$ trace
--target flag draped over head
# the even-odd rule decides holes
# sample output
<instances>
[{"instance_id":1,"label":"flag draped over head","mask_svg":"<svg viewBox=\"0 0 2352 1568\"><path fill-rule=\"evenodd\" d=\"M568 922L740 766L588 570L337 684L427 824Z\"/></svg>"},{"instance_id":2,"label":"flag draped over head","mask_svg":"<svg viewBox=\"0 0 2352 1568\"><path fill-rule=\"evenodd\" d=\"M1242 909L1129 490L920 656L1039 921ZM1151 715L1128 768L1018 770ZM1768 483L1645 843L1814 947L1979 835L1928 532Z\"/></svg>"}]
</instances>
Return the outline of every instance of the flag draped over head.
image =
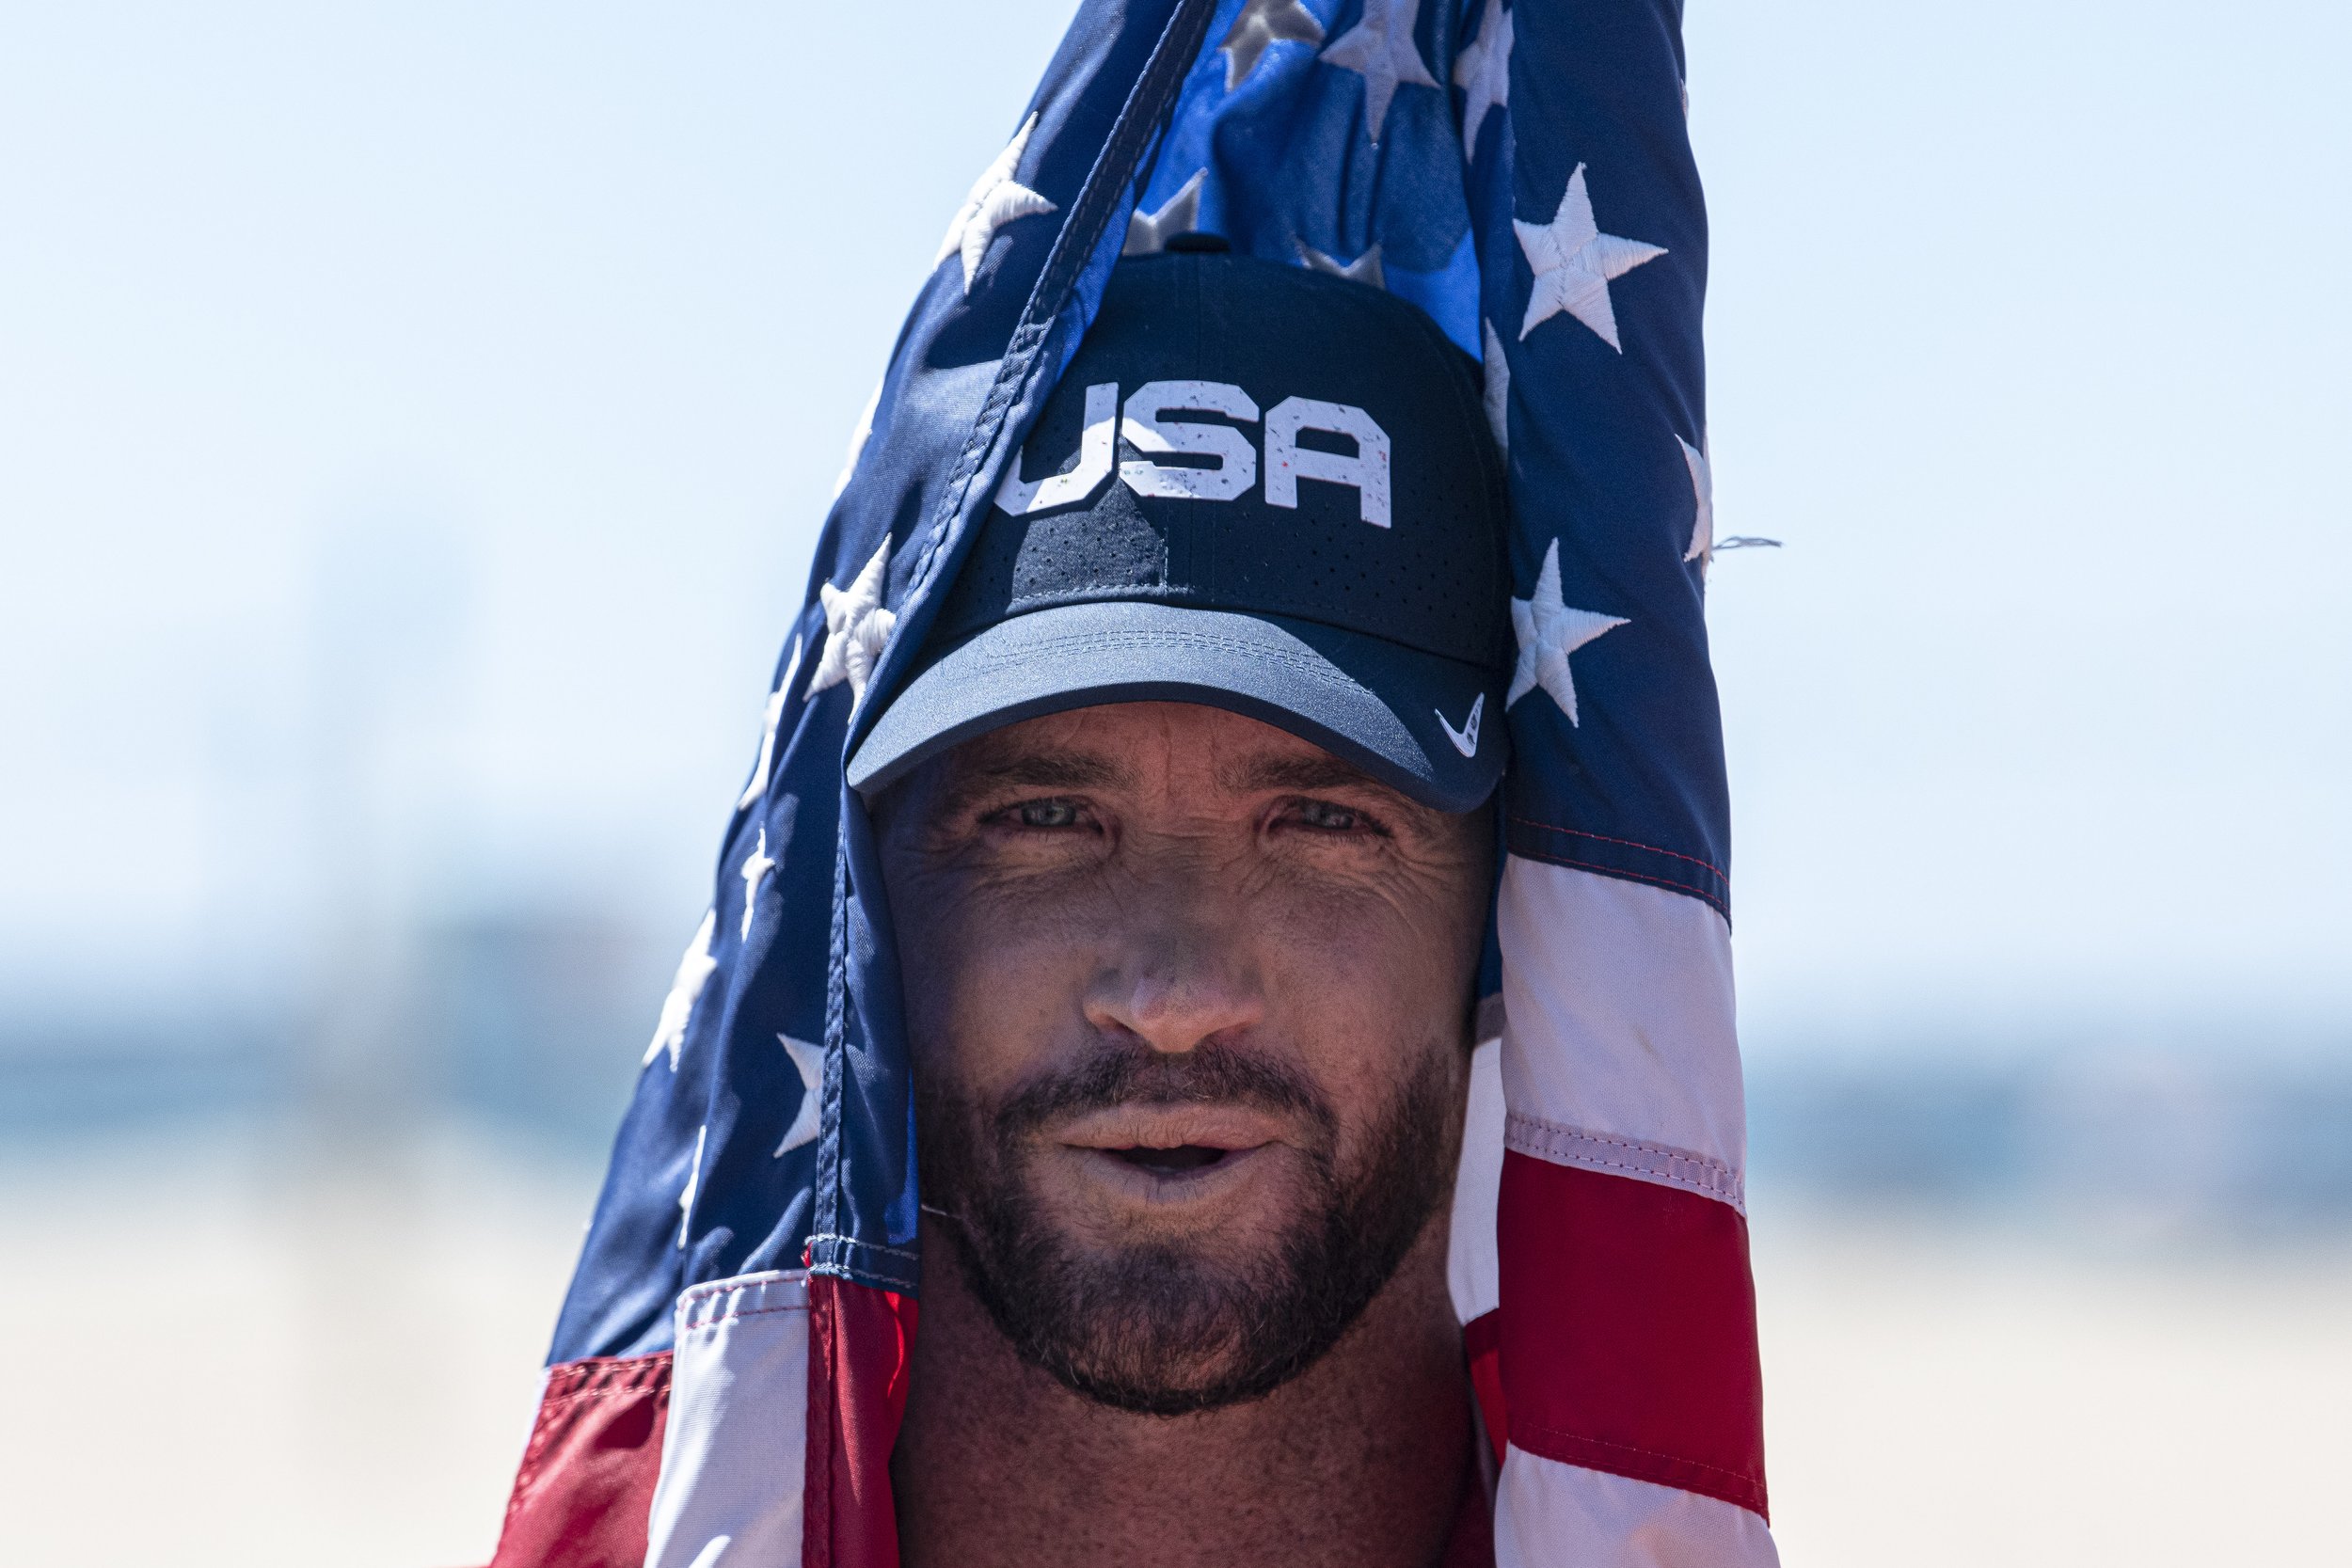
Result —
<instances>
[{"instance_id":1,"label":"flag draped over head","mask_svg":"<svg viewBox=\"0 0 2352 1568\"><path fill-rule=\"evenodd\" d=\"M1678 5L1666 0L1086 0L1033 98L957 212L858 434L764 713L755 767L723 839L714 895L665 999L550 1354L540 1412L516 1480L497 1563L711 1568L739 1562L884 1568L898 1558L887 1463L903 1401L921 1277L902 974L921 984L920 955L897 951L866 810L844 783L844 759L909 668L964 552L1120 258L1199 230L1253 256L1349 275L1412 301L1485 367L1487 412L1510 467L1516 667L1505 709L1514 747L1485 1007L1501 1041L1481 1050L1456 1212L1451 1283L1494 1457L1496 1560L1613 1565L1771 1563L1743 1200L1743 1117L1728 958L1727 801L1702 607L1713 540L1700 334L1707 230L1685 126Z\"/></svg>"}]
</instances>

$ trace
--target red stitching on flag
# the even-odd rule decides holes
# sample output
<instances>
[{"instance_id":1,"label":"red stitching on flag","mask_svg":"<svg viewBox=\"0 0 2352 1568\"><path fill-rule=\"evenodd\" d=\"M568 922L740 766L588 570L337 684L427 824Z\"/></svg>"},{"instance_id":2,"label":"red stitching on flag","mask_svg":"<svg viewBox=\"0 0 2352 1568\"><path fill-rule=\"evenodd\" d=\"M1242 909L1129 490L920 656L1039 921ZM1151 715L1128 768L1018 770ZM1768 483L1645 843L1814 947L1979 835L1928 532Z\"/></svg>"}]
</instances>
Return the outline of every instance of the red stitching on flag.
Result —
<instances>
[{"instance_id":1,"label":"red stitching on flag","mask_svg":"<svg viewBox=\"0 0 2352 1568\"><path fill-rule=\"evenodd\" d=\"M1583 860L1555 851L1523 849L1514 846L1512 852L1543 862L1650 884L1699 898L1729 920L1727 900L1707 889L1693 884L1635 871L1623 867Z\"/></svg>"},{"instance_id":2,"label":"red stitching on flag","mask_svg":"<svg viewBox=\"0 0 2352 1568\"><path fill-rule=\"evenodd\" d=\"M799 1271L780 1271L775 1273L723 1278L691 1287L682 1292L676 1300L681 1307L727 1294L758 1292L772 1289L805 1289L806 1275Z\"/></svg>"},{"instance_id":3,"label":"red stitching on flag","mask_svg":"<svg viewBox=\"0 0 2352 1568\"><path fill-rule=\"evenodd\" d=\"M1534 819L1512 816L1507 818L1511 823L1542 831L1617 845L1688 862L1705 868L1727 883L1729 879L1727 871L1704 860L1639 842L1599 834L1581 830L1573 830Z\"/></svg>"},{"instance_id":4,"label":"red stitching on flag","mask_svg":"<svg viewBox=\"0 0 2352 1568\"><path fill-rule=\"evenodd\" d=\"M716 1327L726 1323L755 1316L789 1312L809 1312L809 1307L803 1304L783 1307L731 1310L713 1318L686 1324L685 1329L689 1332Z\"/></svg>"}]
</instances>

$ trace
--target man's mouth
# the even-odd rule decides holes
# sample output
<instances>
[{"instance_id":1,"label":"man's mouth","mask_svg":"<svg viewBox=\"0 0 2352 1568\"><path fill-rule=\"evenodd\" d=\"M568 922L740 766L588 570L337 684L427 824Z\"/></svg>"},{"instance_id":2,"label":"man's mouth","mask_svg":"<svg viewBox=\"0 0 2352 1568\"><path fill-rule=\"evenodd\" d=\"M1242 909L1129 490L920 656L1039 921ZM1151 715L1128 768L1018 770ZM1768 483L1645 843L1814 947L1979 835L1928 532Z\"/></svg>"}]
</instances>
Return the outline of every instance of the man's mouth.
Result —
<instances>
[{"instance_id":1,"label":"man's mouth","mask_svg":"<svg viewBox=\"0 0 2352 1568\"><path fill-rule=\"evenodd\" d=\"M1178 1107L1125 1105L1090 1114L1061 1132L1061 1141L1156 1177L1179 1177L1210 1171L1279 1137L1283 1129L1277 1119L1247 1107L1189 1105Z\"/></svg>"},{"instance_id":2,"label":"man's mouth","mask_svg":"<svg viewBox=\"0 0 2352 1568\"><path fill-rule=\"evenodd\" d=\"M1206 1145L1188 1144L1173 1148L1136 1146L1105 1150L1114 1157L1145 1172L1161 1177L1187 1174L1215 1166L1236 1151Z\"/></svg>"},{"instance_id":3,"label":"man's mouth","mask_svg":"<svg viewBox=\"0 0 2352 1568\"><path fill-rule=\"evenodd\" d=\"M1250 1106L1229 1104L1130 1104L1088 1113L1057 1132L1057 1141L1126 1198L1154 1205L1200 1199L1226 1190L1282 1138L1285 1129L1281 1119Z\"/></svg>"}]
</instances>

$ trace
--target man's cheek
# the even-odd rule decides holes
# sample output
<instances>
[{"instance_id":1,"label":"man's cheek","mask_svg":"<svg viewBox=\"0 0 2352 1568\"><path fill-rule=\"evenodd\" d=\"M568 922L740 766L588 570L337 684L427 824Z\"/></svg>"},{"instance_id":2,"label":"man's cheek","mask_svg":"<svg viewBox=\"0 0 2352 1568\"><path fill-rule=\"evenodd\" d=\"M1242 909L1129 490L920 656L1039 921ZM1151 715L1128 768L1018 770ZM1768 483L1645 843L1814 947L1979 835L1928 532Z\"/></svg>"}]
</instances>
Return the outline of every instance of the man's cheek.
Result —
<instances>
[{"instance_id":1,"label":"man's cheek","mask_svg":"<svg viewBox=\"0 0 2352 1568\"><path fill-rule=\"evenodd\" d=\"M1301 911L1268 932L1263 943L1279 999L1297 1010L1302 1019L1328 1021L1310 1025L1315 1034L1360 1038L1368 1028L1384 1034L1398 1031L1417 1011L1425 1010L1451 952L1433 949L1401 927L1392 911L1360 900L1356 908L1340 911Z\"/></svg>"},{"instance_id":2,"label":"man's cheek","mask_svg":"<svg viewBox=\"0 0 2352 1568\"><path fill-rule=\"evenodd\" d=\"M1071 942L1015 930L1000 931L993 937L976 927L960 942L948 961L927 967L924 955L915 955L908 970L907 991L923 999L914 1006L932 1018L931 1035L953 1058L956 1077L986 1099L1029 1073L1038 1060L1051 1053L1079 1012L1076 997L1083 971Z\"/></svg>"}]
</instances>

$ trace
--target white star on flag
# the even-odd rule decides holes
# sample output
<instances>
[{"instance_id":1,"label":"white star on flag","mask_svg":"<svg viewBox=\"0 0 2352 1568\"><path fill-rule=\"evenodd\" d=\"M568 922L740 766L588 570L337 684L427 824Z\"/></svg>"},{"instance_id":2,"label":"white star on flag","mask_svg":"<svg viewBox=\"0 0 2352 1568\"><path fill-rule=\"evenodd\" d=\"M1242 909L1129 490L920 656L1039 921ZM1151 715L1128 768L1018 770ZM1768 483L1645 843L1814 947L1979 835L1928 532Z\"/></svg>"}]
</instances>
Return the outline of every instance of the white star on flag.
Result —
<instances>
[{"instance_id":1,"label":"white star on flag","mask_svg":"<svg viewBox=\"0 0 2352 1568\"><path fill-rule=\"evenodd\" d=\"M1507 418L1510 372L1505 348L1491 322L1482 317L1484 342L1484 406L1499 451L1508 455L1508 422Z\"/></svg>"},{"instance_id":2,"label":"white star on flag","mask_svg":"<svg viewBox=\"0 0 2352 1568\"><path fill-rule=\"evenodd\" d=\"M1310 269L1385 289L1385 281L1379 245L1374 244L1353 261L1343 262L1298 240L1297 248L1303 261Z\"/></svg>"},{"instance_id":3,"label":"white star on flag","mask_svg":"<svg viewBox=\"0 0 2352 1568\"><path fill-rule=\"evenodd\" d=\"M1685 459L1694 494L1694 517L1690 543L1683 560L1699 562L1704 575L1713 554L1714 535L1712 506L1711 442L1703 431L1701 447L1695 448L1677 435L1676 438Z\"/></svg>"},{"instance_id":4,"label":"white star on flag","mask_svg":"<svg viewBox=\"0 0 2352 1568\"><path fill-rule=\"evenodd\" d=\"M1275 41L1295 41L1315 45L1324 41L1324 28L1300 0L1247 0L1232 27L1217 47L1228 55L1226 87L1230 92L1248 77L1264 50Z\"/></svg>"},{"instance_id":5,"label":"white star on flag","mask_svg":"<svg viewBox=\"0 0 2352 1568\"><path fill-rule=\"evenodd\" d=\"M896 613L882 607L891 541L888 536L846 591L830 583L820 584L820 596L827 621L826 641L807 689L809 696L847 681L852 691L852 708L861 701L875 665L895 626Z\"/></svg>"},{"instance_id":6,"label":"white star on flag","mask_svg":"<svg viewBox=\"0 0 2352 1568\"><path fill-rule=\"evenodd\" d=\"M700 1172L707 1141L707 1124L704 1122L699 1129L694 1152L687 1181L678 1201L681 1216L675 1248L682 1249L686 1243L693 1205L698 1192Z\"/></svg>"},{"instance_id":7,"label":"white star on flag","mask_svg":"<svg viewBox=\"0 0 2352 1568\"><path fill-rule=\"evenodd\" d=\"M1570 177L1555 216L1546 225L1514 219L1514 228L1535 277L1519 336L1523 341L1537 325L1551 316L1565 311L1588 326L1613 349L1622 352L1608 285L1611 280L1665 253L1664 247L1599 232L1586 187L1584 165L1579 164Z\"/></svg>"},{"instance_id":8,"label":"white star on flag","mask_svg":"<svg viewBox=\"0 0 2352 1568\"><path fill-rule=\"evenodd\" d=\"M759 827L756 847L742 863L739 873L746 885L740 929L740 941L749 942L759 888L779 863L767 854L764 825Z\"/></svg>"},{"instance_id":9,"label":"white star on flag","mask_svg":"<svg viewBox=\"0 0 2352 1568\"><path fill-rule=\"evenodd\" d=\"M1491 108L1507 107L1509 99L1509 61L1514 40L1513 13L1504 9L1501 0L1486 0L1475 40L1459 52L1453 74L1454 84L1466 89L1462 143L1466 159L1474 153L1485 117Z\"/></svg>"},{"instance_id":10,"label":"white star on flag","mask_svg":"<svg viewBox=\"0 0 2352 1568\"><path fill-rule=\"evenodd\" d=\"M1552 698L1573 725L1579 723L1577 696L1569 666L1569 656L1581 647L1628 621L1564 605L1558 558L1557 538L1550 542L1530 599L1511 601L1512 617L1518 642L1518 663L1505 701L1506 709L1539 686Z\"/></svg>"},{"instance_id":11,"label":"white star on flag","mask_svg":"<svg viewBox=\"0 0 2352 1568\"><path fill-rule=\"evenodd\" d=\"M1363 77L1370 139L1377 145L1393 97L1401 85L1417 85L1439 89L1440 84L1428 72L1414 38L1420 0L1366 0L1361 22L1328 46L1320 57L1331 65L1359 72Z\"/></svg>"},{"instance_id":12,"label":"white star on flag","mask_svg":"<svg viewBox=\"0 0 2352 1568\"><path fill-rule=\"evenodd\" d=\"M1054 213L1057 206L1013 178L1039 119L1033 113L1015 137L976 182L948 229L933 264L961 252L965 292L968 295L980 262L995 231L1005 224L1025 216Z\"/></svg>"},{"instance_id":13,"label":"white star on flag","mask_svg":"<svg viewBox=\"0 0 2352 1568\"><path fill-rule=\"evenodd\" d=\"M779 1157L816 1139L819 1131L819 1090L822 1069L822 1052L820 1047L779 1033L777 1037L802 1081L803 1095L796 1115L772 1157Z\"/></svg>"},{"instance_id":14,"label":"white star on flag","mask_svg":"<svg viewBox=\"0 0 2352 1568\"><path fill-rule=\"evenodd\" d=\"M707 912L676 969L671 988L664 1000L655 1033L641 1065L649 1066L665 1049L669 1053L673 1072L678 1068L682 1043L694 1005L717 965L710 951L715 933L716 909Z\"/></svg>"},{"instance_id":15,"label":"white star on flag","mask_svg":"<svg viewBox=\"0 0 2352 1568\"><path fill-rule=\"evenodd\" d=\"M1121 255L1153 254L1165 249L1167 239L1198 228L1200 198L1207 171L1205 166L1192 175L1158 211L1146 214L1139 207L1132 213Z\"/></svg>"},{"instance_id":16,"label":"white star on flag","mask_svg":"<svg viewBox=\"0 0 2352 1568\"><path fill-rule=\"evenodd\" d=\"M783 676L768 700L763 716L762 738L754 773L738 803L738 811L750 807L766 792L771 774L776 736L783 711L801 662L803 640L797 636Z\"/></svg>"}]
</instances>

